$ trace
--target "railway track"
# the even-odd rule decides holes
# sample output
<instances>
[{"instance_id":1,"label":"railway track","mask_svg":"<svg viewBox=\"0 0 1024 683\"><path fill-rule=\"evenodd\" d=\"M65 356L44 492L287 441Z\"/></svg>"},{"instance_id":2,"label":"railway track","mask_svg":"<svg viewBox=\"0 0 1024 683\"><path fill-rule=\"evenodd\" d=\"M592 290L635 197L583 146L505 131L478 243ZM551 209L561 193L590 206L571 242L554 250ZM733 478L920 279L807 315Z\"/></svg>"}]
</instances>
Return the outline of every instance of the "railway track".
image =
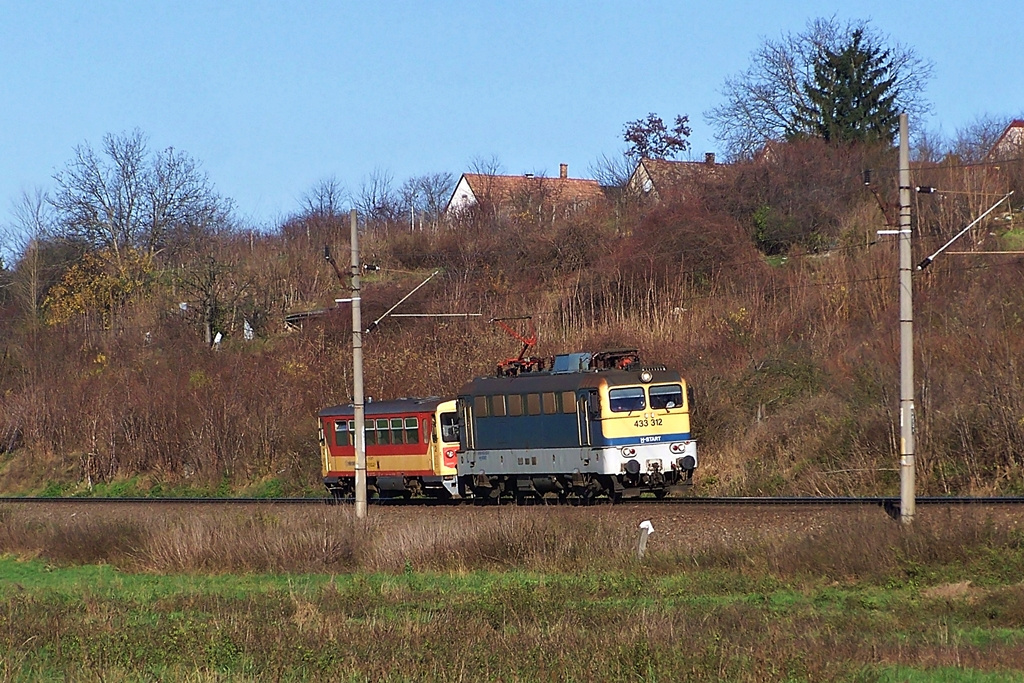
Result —
<instances>
[{"instance_id":1,"label":"railway track","mask_svg":"<svg viewBox=\"0 0 1024 683\"><path fill-rule=\"evenodd\" d=\"M871 497L692 497L659 499L653 498L624 499L619 505L671 506L811 506L879 506L888 509L899 509L900 497L875 496ZM129 504L162 505L180 504L195 505L284 505L312 506L342 504L354 504L354 499L310 498L151 498L131 497L127 498L97 497L0 497L0 504L26 505L37 504ZM1024 504L1024 496L955 497L941 496L922 496L916 498L916 504L922 506L945 505L965 506L976 505L983 506ZM476 507L473 500L440 500L425 498L403 499L370 499L369 505L391 507L440 507L459 506ZM599 499L591 504L608 506L609 501ZM546 501L539 500L527 505L544 506Z\"/></svg>"}]
</instances>

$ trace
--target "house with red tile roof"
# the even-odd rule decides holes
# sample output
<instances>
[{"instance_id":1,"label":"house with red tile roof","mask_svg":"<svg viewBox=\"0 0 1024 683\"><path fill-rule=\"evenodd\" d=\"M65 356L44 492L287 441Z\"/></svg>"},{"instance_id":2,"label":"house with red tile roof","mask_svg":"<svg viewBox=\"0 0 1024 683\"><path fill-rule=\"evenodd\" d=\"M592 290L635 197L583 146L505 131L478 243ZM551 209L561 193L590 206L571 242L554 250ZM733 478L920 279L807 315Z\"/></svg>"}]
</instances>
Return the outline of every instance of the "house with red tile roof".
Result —
<instances>
[{"instance_id":1,"label":"house with red tile roof","mask_svg":"<svg viewBox=\"0 0 1024 683\"><path fill-rule=\"evenodd\" d=\"M446 207L445 214L453 218L473 206L485 204L498 210L538 211L544 209L571 212L605 200L604 192L596 180L568 178L568 164L561 164L559 177L553 178L531 174L517 175L502 175L466 173L461 176Z\"/></svg>"},{"instance_id":2,"label":"house with red tile roof","mask_svg":"<svg viewBox=\"0 0 1024 683\"><path fill-rule=\"evenodd\" d=\"M1018 119L1014 119L1007 127L1002 134L993 145L987 155L987 159L994 160L1013 158L1018 158L1024 156L1024 120Z\"/></svg>"},{"instance_id":3,"label":"house with red tile roof","mask_svg":"<svg viewBox=\"0 0 1024 683\"><path fill-rule=\"evenodd\" d=\"M720 176L726 166L716 163L714 153L706 153L704 162L666 160L662 159L641 159L626 184L627 193L631 196L656 202L684 196L693 190L696 185Z\"/></svg>"}]
</instances>

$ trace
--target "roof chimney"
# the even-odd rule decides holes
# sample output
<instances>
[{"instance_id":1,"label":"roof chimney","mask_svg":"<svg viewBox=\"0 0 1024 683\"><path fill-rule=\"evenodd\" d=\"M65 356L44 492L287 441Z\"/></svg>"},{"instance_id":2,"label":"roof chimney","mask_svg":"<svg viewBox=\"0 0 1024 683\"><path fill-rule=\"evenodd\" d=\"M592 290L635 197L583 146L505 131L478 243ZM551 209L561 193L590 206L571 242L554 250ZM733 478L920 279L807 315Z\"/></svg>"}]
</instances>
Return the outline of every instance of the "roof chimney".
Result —
<instances>
[{"instance_id":1,"label":"roof chimney","mask_svg":"<svg viewBox=\"0 0 1024 683\"><path fill-rule=\"evenodd\" d=\"M568 175L568 165L565 163L560 163L560 179L567 179Z\"/></svg>"},{"instance_id":2,"label":"roof chimney","mask_svg":"<svg viewBox=\"0 0 1024 683\"><path fill-rule=\"evenodd\" d=\"M715 165L715 153L711 152L707 152L705 155L705 163L710 166Z\"/></svg>"}]
</instances>

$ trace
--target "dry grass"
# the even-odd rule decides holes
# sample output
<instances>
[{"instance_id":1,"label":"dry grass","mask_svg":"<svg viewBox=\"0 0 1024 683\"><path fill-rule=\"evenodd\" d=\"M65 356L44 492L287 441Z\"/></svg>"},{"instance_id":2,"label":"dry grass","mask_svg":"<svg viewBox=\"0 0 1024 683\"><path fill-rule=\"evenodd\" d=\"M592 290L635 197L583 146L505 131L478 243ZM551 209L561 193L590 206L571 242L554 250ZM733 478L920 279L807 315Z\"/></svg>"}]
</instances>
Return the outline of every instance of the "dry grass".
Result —
<instances>
[{"instance_id":1,"label":"dry grass","mask_svg":"<svg viewBox=\"0 0 1024 683\"><path fill-rule=\"evenodd\" d=\"M567 571L585 561L595 567L628 565L634 534L601 514L589 515L570 510L503 509L492 514L473 514L473 509L433 516L429 507L416 514L402 514L398 520L387 514L372 513L367 520L357 520L350 508L325 505L317 508L262 507L242 509L231 508L163 509L156 515L144 508L125 509L114 506L80 506L70 515L55 507L40 515L38 509L19 507L3 510L4 525L0 529L0 552L43 558L61 564L107 563L133 571L172 572L277 572L433 570L450 571L508 567Z\"/></svg>"},{"instance_id":2,"label":"dry grass","mask_svg":"<svg viewBox=\"0 0 1024 683\"><path fill-rule=\"evenodd\" d=\"M60 505L41 507L11 506L0 508L0 551L67 565L105 563L132 571L166 573L189 572L389 572L418 571L461 572L482 569L512 569L551 572L634 570L641 566L636 557L638 516L653 518L656 530L642 566L657 573L670 573L694 567L739 570L785 577L808 576L877 581L914 579L924 572L941 573L943 567L978 566L978 571L997 577L1024 571L1024 539L1015 510L993 513L963 508L923 511L910 528L902 527L877 509L809 510L671 508L644 512L625 507L571 508L429 508L372 510L367 520L357 520L349 507L160 507L80 505L70 514ZM988 560L996 549L1004 565L992 565Z\"/></svg>"}]
</instances>

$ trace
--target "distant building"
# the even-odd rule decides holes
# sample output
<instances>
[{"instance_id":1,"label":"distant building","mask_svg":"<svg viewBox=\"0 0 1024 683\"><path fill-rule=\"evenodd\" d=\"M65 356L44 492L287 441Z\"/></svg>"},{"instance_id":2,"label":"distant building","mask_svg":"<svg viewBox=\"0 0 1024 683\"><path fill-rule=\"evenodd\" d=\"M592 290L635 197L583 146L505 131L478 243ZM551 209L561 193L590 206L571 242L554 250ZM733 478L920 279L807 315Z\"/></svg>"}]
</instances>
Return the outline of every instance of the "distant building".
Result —
<instances>
[{"instance_id":1,"label":"distant building","mask_svg":"<svg viewBox=\"0 0 1024 683\"><path fill-rule=\"evenodd\" d=\"M635 197L655 202L682 197L693 191L696 186L721 175L725 166L716 163L714 153L707 153L703 162L665 160L661 159L641 159L626 184L626 192Z\"/></svg>"},{"instance_id":2,"label":"distant building","mask_svg":"<svg viewBox=\"0 0 1024 683\"><path fill-rule=\"evenodd\" d=\"M1011 122L993 145L987 155L988 160L996 160L1014 158L1018 158L1024 156L1024 120L1016 119Z\"/></svg>"},{"instance_id":3,"label":"distant building","mask_svg":"<svg viewBox=\"0 0 1024 683\"><path fill-rule=\"evenodd\" d=\"M561 164L559 178L550 178L533 174L515 175L501 175L466 173L461 176L445 210L446 217L455 217L474 206L486 204L498 211L563 212L572 212L604 200L604 194L597 180L568 178L568 164Z\"/></svg>"}]
</instances>

